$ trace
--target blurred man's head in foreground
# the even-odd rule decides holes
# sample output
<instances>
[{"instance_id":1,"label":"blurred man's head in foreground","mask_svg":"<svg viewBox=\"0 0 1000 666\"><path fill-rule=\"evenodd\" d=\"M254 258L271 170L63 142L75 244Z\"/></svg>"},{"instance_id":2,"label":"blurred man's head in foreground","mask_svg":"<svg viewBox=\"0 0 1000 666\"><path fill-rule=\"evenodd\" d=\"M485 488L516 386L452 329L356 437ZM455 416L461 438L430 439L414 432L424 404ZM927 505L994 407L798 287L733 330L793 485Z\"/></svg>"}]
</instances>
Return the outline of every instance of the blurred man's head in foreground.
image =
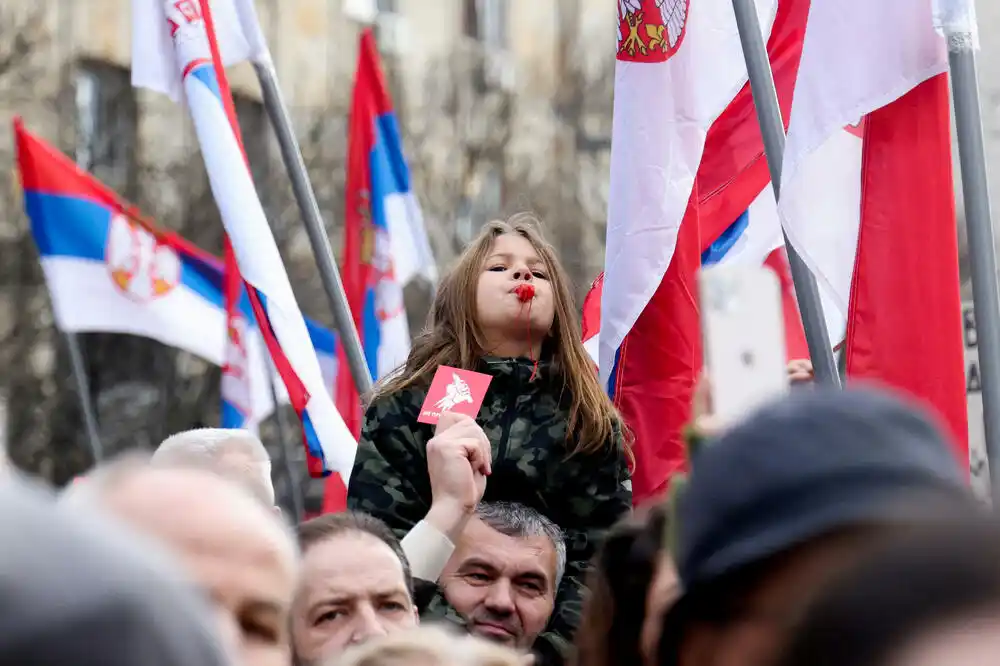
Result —
<instances>
[{"instance_id":1,"label":"blurred man's head in foreground","mask_svg":"<svg viewBox=\"0 0 1000 666\"><path fill-rule=\"evenodd\" d=\"M0 534L5 534L0 552L0 665L44 664L56 666L224 666L230 663L215 633L209 606L184 575L177 563L157 544L88 509L56 503L50 493L12 476L0 479Z\"/></svg>"},{"instance_id":2,"label":"blurred man's head in foreground","mask_svg":"<svg viewBox=\"0 0 1000 666\"><path fill-rule=\"evenodd\" d=\"M770 666L780 651L798 614L824 582L872 545L902 529L939 524L978 510L956 451L936 425L919 410L887 394L868 390L832 390L813 388L770 405L695 452L688 485L680 491L676 512L678 541L675 555L684 593L665 616L659 651L660 663L684 666Z\"/></svg>"},{"instance_id":3,"label":"blurred man's head in foreground","mask_svg":"<svg viewBox=\"0 0 1000 666\"><path fill-rule=\"evenodd\" d=\"M216 428L200 428L177 433L164 440L153 453L151 465L161 468L189 468L202 469L226 478L240 486L267 506L275 505L275 493L271 477L271 462L269 454L260 439L247 430Z\"/></svg>"},{"instance_id":4,"label":"blurred man's head in foreground","mask_svg":"<svg viewBox=\"0 0 1000 666\"><path fill-rule=\"evenodd\" d=\"M288 620L299 568L297 550L290 533L277 514L242 487L209 471L173 467L157 468L138 458L120 460L98 469L70 491L69 499L101 508L136 530L161 541L180 559L191 577L214 603L220 632L242 666L285 666L290 658Z\"/></svg>"},{"instance_id":5,"label":"blurred man's head in foreground","mask_svg":"<svg viewBox=\"0 0 1000 666\"><path fill-rule=\"evenodd\" d=\"M852 663L873 666L961 666L994 663L1000 650L1000 529L993 518L986 520L969 520L900 534L836 576L814 599L796 628L779 666L844 666Z\"/></svg>"},{"instance_id":6,"label":"blurred man's head in foreground","mask_svg":"<svg viewBox=\"0 0 1000 666\"><path fill-rule=\"evenodd\" d=\"M321 666L526 666L525 658L515 651L475 637L466 635L456 635L436 627L422 627L378 638L348 651L344 655L324 660Z\"/></svg>"}]
</instances>

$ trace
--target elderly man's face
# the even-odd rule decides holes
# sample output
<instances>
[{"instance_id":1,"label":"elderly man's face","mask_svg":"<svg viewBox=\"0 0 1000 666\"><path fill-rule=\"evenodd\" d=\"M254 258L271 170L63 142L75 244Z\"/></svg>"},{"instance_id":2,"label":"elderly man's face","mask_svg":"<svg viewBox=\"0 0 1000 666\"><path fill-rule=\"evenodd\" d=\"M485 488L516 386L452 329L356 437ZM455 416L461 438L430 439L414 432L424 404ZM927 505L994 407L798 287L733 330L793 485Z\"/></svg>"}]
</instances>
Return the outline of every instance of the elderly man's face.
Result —
<instances>
[{"instance_id":1,"label":"elderly man's face","mask_svg":"<svg viewBox=\"0 0 1000 666\"><path fill-rule=\"evenodd\" d=\"M352 531L333 537L314 545L304 554L302 575L292 614L292 633L295 652L301 662L312 663L372 638L416 626L417 613L407 587L402 563L389 546L370 534Z\"/></svg>"},{"instance_id":2,"label":"elderly man's face","mask_svg":"<svg viewBox=\"0 0 1000 666\"><path fill-rule=\"evenodd\" d=\"M510 537L496 531L477 518L469 522L441 578L441 585L448 602L468 621L470 632L495 642L522 649L528 649L547 624L554 607L556 587L557 555L552 541L545 536L524 538Z\"/></svg>"},{"instance_id":3,"label":"elderly man's face","mask_svg":"<svg viewBox=\"0 0 1000 666\"><path fill-rule=\"evenodd\" d=\"M239 666L287 666L291 653L288 620L298 572L298 565L290 536L284 533L272 514L255 500L227 482L204 473L185 470L157 470L142 474L111 492L105 501L112 511L134 527L161 540L177 554L193 579L214 603L220 634Z\"/></svg>"}]
</instances>

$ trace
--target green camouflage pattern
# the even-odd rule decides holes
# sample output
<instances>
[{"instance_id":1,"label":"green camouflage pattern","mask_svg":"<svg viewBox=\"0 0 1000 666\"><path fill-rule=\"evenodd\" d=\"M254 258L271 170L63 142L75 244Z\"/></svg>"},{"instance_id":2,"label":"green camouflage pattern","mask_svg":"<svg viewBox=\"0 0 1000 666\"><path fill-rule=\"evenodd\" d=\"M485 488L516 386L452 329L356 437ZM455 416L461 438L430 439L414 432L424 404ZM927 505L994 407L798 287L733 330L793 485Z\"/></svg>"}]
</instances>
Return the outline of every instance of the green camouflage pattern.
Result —
<instances>
[{"instance_id":1,"label":"green camouflage pattern","mask_svg":"<svg viewBox=\"0 0 1000 666\"><path fill-rule=\"evenodd\" d=\"M606 530L631 508L631 482L620 438L598 454L567 457L566 441L569 398L561 380L547 362L540 362L533 378L534 364L526 359L483 359L477 370L494 376L476 420L492 443L493 463L483 502L516 501L540 511L566 532L567 568L557 596L556 609L545 632L536 641L535 652L548 663L559 663L567 654L580 618L584 577L592 557ZM348 492L348 507L381 518L402 538L429 510L432 496L424 448L434 432L434 426L416 422L427 391L426 385L376 399L367 410ZM439 592L425 606L423 617L463 623Z\"/></svg>"}]
</instances>

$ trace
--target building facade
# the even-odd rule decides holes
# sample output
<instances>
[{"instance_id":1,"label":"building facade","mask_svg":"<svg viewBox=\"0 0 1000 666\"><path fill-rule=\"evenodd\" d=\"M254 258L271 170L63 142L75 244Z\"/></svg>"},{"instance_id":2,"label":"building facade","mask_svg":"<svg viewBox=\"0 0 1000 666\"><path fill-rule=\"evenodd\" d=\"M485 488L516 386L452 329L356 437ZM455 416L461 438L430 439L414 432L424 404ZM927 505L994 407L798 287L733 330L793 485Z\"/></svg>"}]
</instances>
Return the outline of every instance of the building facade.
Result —
<instances>
[{"instance_id":1,"label":"building facade","mask_svg":"<svg viewBox=\"0 0 1000 666\"><path fill-rule=\"evenodd\" d=\"M602 263L604 196L609 145L614 6L597 0L562 0L545 4L511 0L257 0L257 8L333 243L338 249L349 103L359 30L372 23L405 136L415 188L422 202L439 262L447 263L485 220L519 208L540 211L583 291ZM0 123L21 116L27 126L157 220L210 251L220 252L222 231L186 109L163 96L130 87L130 0L0 0ZM6 214L0 220L0 253L7 259L0 268L0 361L6 369L0 391L9 401L6 433L14 462L62 483L90 464L64 341L56 330L26 219L20 212L19 189L13 174L8 188L0 188ZM87 377L106 452L153 446L164 436L179 429L218 423L218 370L191 356L128 335L82 335ZM310 251L260 98L259 87L250 65L238 65L228 72L254 177L301 304L310 316L331 324ZM428 305L427 290L419 284L407 293L412 330L419 330ZM0 133L0 159L12 167L14 156L10 131ZM286 432L295 469L303 469L297 436ZM261 435L270 445L277 441L277 423L266 423ZM279 492L289 490L288 479L278 479ZM276 459L287 450L272 446Z\"/></svg>"}]
</instances>

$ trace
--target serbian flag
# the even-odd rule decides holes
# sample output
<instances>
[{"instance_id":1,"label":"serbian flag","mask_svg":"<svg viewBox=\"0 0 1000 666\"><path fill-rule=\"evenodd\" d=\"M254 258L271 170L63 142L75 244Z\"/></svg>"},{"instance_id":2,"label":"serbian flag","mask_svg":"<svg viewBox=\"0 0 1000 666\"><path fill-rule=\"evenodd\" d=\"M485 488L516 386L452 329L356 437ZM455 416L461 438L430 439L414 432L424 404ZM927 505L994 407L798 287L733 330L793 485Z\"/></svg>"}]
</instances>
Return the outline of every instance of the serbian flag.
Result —
<instances>
[{"instance_id":1,"label":"serbian flag","mask_svg":"<svg viewBox=\"0 0 1000 666\"><path fill-rule=\"evenodd\" d=\"M849 378L873 380L909 394L937 412L950 427L961 459L967 465L967 410L964 388L964 350L961 330L955 208L953 189L945 42L933 27L931 0L812 0L786 145L779 211L787 236L829 297L827 306L846 322L846 365ZM837 208L823 178L853 149L857 197L848 210ZM845 36L849 36L850 48L844 48Z\"/></svg>"},{"instance_id":2,"label":"serbian flag","mask_svg":"<svg viewBox=\"0 0 1000 666\"><path fill-rule=\"evenodd\" d=\"M180 102L184 91L183 81L176 71L176 61L164 54L172 54L174 49L172 38L176 28L201 16L200 0L173 0L168 3L170 13L164 18L164 0L132 0L132 56L131 79L133 87L148 89L165 94L175 102ZM257 18L253 0L211 0L217 46L223 66L227 67L246 61L261 63L270 61L270 55Z\"/></svg>"},{"instance_id":3,"label":"serbian flag","mask_svg":"<svg viewBox=\"0 0 1000 666\"><path fill-rule=\"evenodd\" d=\"M684 454L680 430L689 417L691 397L702 364L695 279L704 249L699 227L697 176L711 126L746 85L747 75L731 0L620 0L618 8L618 37L606 250L599 347L599 371L602 380L635 436L636 465L632 478L635 501L650 497L665 485L668 476L683 465ZM777 6L777 0L755 0L759 23L769 37ZM739 210L724 226L732 224Z\"/></svg>"},{"instance_id":4,"label":"serbian flag","mask_svg":"<svg viewBox=\"0 0 1000 666\"><path fill-rule=\"evenodd\" d=\"M223 291L226 316L226 345L220 390L222 420L222 428L246 429L256 434L258 424L253 418L250 400L253 390L253 382L248 371L248 332L250 318L240 305L246 294L230 241L224 238L224 278ZM268 384L265 389L271 389Z\"/></svg>"},{"instance_id":5,"label":"serbian flag","mask_svg":"<svg viewBox=\"0 0 1000 666\"><path fill-rule=\"evenodd\" d=\"M749 81L709 129L702 160L698 168L699 212L703 252L723 235L729 226L746 212L749 205L770 188L770 176ZM767 43L767 50L783 121L787 129L794 88L799 66L810 0L779 0L776 16ZM759 206L773 207L773 196L759 200ZM752 216L756 224L762 217L758 214ZM771 228L772 222L768 221L766 227ZM781 233L774 227L776 235Z\"/></svg>"},{"instance_id":6,"label":"serbian flag","mask_svg":"<svg viewBox=\"0 0 1000 666\"><path fill-rule=\"evenodd\" d=\"M221 49L214 35L207 1L193 3L165 0L159 4L162 19L161 28L173 36L174 53L158 52L157 57L174 57L173 76L182 77L187 102L201 146L213 194L232 245L254 314L270 356L286 388L291 403L302 422L309 472L317 477L336 470L346 479L353 465L356 443L337 412L325 386L319 364L309 339L308 329L297 303L251 178L222 64ZM134 0L139 5L147 4L144 0Z\"/></svg>"},{"instance_id":7,"label":"serbian flag","mask_svg":"<svg viewBox=\"0 0 1000 666\"><path fill-rule=\"evenodd\" d=\"M246 338L249 322L239 306L245 292L234 252L227 236L224 240L224 294L226 317L226 347L221 386L223 427L248 429L255 432L257 424L250 410L250 396L254 389L251 378L246 370L248 364ZM165 30L161 0L137 0L133 5L132 53L133 57L132 80L134 86L148 88L169 95L175 102L180 99L183 88L181 77L176 76L176 62L162 55L172 53L171 31ZM214 0L213 5L218 27L220 57L224 65L231 65L246 60L261 61L269 57L251 0ZM175 12L181 17L192 18L200 15L198 0L177 0L171 3ZM269 382L262 389L270 393L271 387Z\"/></svg>"},{"instance_id":8,"label":"serbian flag","mask_svg":"<svg viewBox=\"0 0 1000 666\"><path fill-rule=\"evenodd\" d=\"M58 329L69 332L103 332L142 336L188 352L220 367L228 363L225 321L227 317L224 293L223 262L177 235L157 227L105 185L82 170L67 157L27 130L18 118L14 123L19 175L24 189L24 206L39 253ZM237 313L246 326L240 330L245 372L253 389L242 406L250 423L257 424L273 411L266 350L244 290L237 304ZM336 338L332 332L307 319L307 327L325 378L334 382L337 373ZM287 402L287 395L279 384L276 391L279 401ZM224 407L221 420L223 427L230 427Z\"/></svg>"},{"instance_id":9,"label":"serbian flag","mask_svg":"<svg viewBox=\"0 0 1000 666\"><path fill-rule=\"evenodd\" d=\"M410 333L404 305L402 286L418 275L436 283L437 275L419 205L413 193L397 120L382 70L374 37L370 29L364 29L360 36L349 127L343 260L341 266L344 288L371 376L377 380L404 364L410 350ZM360 398L350 374L339 375L336 390L338 408L355 437L360 437L362 409ZM326 483L323 512L342 511L346 506L346 489L337 477L330 477ZM347 363L341 349L341 364Z\"/></svg>"},{"instance_id":10,"label":"serbian flag","mask_svg":"<svg viewBox=\"0 0 1000 666\"><path fill-rule=\"evenodd\" d=\"M780 283L785 329L786 357L788 361L810 358L782 237L773 194L767 182L765 188L744 212L712 243L701 253L701 265L724 264L736 264L766 266L775 272ZM600 314L604 277L602 273L593 283L584 301L582 322L583 342L592 359L597 363L600 334Z\"/></svg>"},{"instance_id":11,"label":"serbian flag","mask_svg":"<svg viewBox=\"0 0 1000 666\"><path fill-rule=\"evenodd\" d=\"M402 287L417 274L436 279L436 270L429 254L427 239L418 205L410 186L409 171L403 154L399 129L385 82L372 32L367 28L360 36L349 128L342 279L371 376L377 380L404 363L410 350L410 333L404 307ZM337 391L339 409L355 436L360 433L361 404L350 374L340 375Z\"/></svg>"},{"instance_id":12,"label":"serbian flag","mask_svg":"<svg viewBox=\"0 0 1000 666\"><path fill-rule=\"evenodd\" d=\"M749 82L747 82L709 129L697 174L699 231L701 242L702 264L745 261L767 265L777 273L781 284L786 326L786 347L789 360L808 358L807 350L771 186L769 173ZM801 55L802 44L810 0L781 1L778 5L767 47L780 107L786 127ZM601 297L604 277L603 272L594 282L584 302L582 325L585 348L597 364L599 355ZM843 321L838 339L843 339Z\"/></svg>"}]
</instances>

